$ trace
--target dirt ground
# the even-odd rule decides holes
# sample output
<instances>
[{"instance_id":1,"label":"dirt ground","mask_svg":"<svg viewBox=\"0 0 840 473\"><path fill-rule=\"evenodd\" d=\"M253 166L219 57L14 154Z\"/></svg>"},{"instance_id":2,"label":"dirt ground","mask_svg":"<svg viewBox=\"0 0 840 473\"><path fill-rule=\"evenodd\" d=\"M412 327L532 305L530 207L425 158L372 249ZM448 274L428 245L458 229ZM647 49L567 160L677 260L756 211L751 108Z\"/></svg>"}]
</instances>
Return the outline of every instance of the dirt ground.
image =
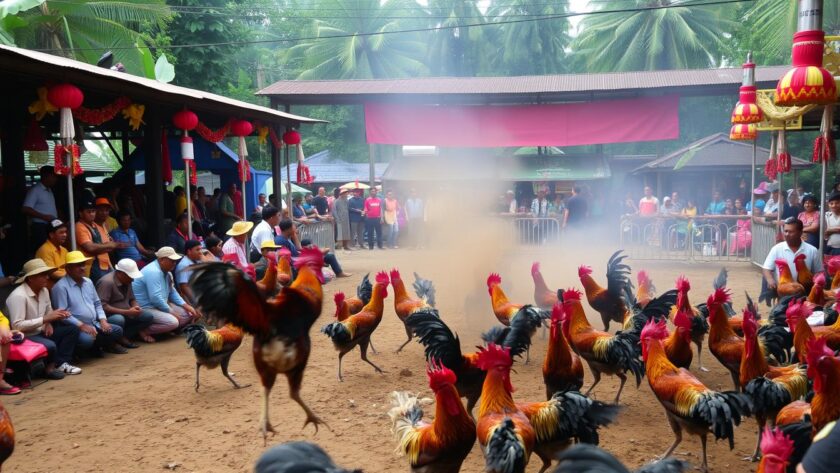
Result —
<instances>
[{"instance_id":1,"label":"dirt ground","mask_svg":"<svg viewBox=\"0 0 840 473\"><path fill-rule=\"evenodd\" d=\"M180 336L156 344L83 364L84 374L41 385L19 396L2 398L16 426L17 449L5 466L9 472L143 472L147 471L248 472L265 448L258 428L260 385L250 354L251 341L248 337L230 362L238 380L252 386L236 391L218 370L201 372L202 389L194 392L194 356ZM591 264L601 280L611 248L590 252L562 250L485 250L500 247L487 242L450 251L399 250L339 252L339 259L354 277L327 284L324 311L312 330L313 350L304 380L303 395L313 410L329 423L332 430L301 429L305 415L289 398L283 376L279 377L271 398L271 420L279 432L268 444L304 439L319 443L341 466L359 468L369 473L407 471L406 459L395 456L387 415L391 390L410 390L430 394L425 376L422 346L412 341L400 355L393 352L404 340L404 327L395 315L390 293L383 320L372 340L379 353L370 358L387 372L379 375L353 352L345 356L343 384L336 377L337 355L328 339L317 330L333 318L333 294L339 290L352 293L362 274L398 267L408 281L413 270L435 281L440 315L460 335L465 351L480 343L479 332L495 324L484 282L489 271L499 272L512 301L532 302L531 261L540 260L547 283L555 287L579 286L576 269L579 264ZM623 411L615 424L602 430L601 445L633 468L660 456L673 438L660 406L644 380L638 390L629 383L622 397ZM706 299L720 264L658 263L634 261L634 271L648 268L659 291L670 288L678 275L686 274L694 285L689 298L696 304ZM753 471L755 465L741 460L754 449L755 421L749 419L737 430L735 451L729 451L725 442L709 442L710 471L731 473ZM547 343L537 334L531 352L532 364L516 366L513 382L517 401L544 400L541 366ZM744 289L756 294L759 272L745 263L729 263L730 281L736 307L744 305ZM733 388L725 369L704 349L703 362L711 371L697 376L713 389L726 390ZM699 440L688 436L676 451L678 456L696 465L700 449ZM483 471L483 458L477 443L461 471L472 473ZM595 397L609 402L618 386L617 378L607 378L594 392ZM527 471L537 472L541 462L534 456ZM591 321L598 316L587 307ZM586 372L585 387L592 381Z\"/></svg>"}]
</instances>

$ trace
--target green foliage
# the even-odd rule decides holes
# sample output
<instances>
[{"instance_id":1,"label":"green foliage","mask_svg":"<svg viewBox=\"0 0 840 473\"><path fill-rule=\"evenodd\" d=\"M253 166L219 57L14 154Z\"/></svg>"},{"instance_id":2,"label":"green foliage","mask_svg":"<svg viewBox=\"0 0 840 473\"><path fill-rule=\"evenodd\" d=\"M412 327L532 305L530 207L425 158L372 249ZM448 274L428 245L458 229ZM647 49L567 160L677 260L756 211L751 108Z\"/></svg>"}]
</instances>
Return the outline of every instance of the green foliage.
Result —
<instances>
[{"instance_id":1,"label":"green foliage","mask_svg":"<svg viewBox=\"0 0 840 473\"><path fill-rule=\"evenodd\" d=\"M539 75L569 72L566 49L569 45L571 40L569 33L570 24L567 18L559 18L549 20L514 23L499 25L500 42L492 43L500 45L500 50L494 56L493 69L501 75ZM526 15L532 18L541 15L550 16L568 14L568 0L551 3L534 2L527 0L516 0L515 2L492 7L488 12L488 16L494 21L505 21L515 15Z\"/></svg>"},{"instance_id":2,"label":"green foliage","mask_svg":"<svg viewBox=\"0 0 840 473\"><path fill-rule=\"evenodd\" d=\"M327 149L331 150L334 155L351 162L367 162L369 150L365 137L363 106L332 106L317 106L295 107L292 112L297 114L329 121L329 123L307 126L302 132L304 150L311 154Z\"/></svg>"}]
</instances>

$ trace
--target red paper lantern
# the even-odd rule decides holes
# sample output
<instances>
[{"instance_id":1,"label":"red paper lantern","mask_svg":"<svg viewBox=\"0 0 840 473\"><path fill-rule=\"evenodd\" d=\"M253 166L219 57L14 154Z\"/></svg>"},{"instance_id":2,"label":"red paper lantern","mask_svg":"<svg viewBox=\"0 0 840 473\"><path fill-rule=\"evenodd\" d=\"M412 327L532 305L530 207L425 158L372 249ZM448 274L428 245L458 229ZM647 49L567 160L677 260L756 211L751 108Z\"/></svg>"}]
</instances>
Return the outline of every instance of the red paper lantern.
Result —
<instances>
[{"instance_id":1,"label":"red paper lantern","mask_svg":"<svg viewBox=\"0 0 840 473\"><path fill-rule=\"evenodd\" d=\"M751 123L749 124L737 124L732 126L730 130L730 139L739 141L754 140L757 138L757 126Z\"/></svg>"},{"instance_id":2,"label":"red paper lantern","mask_svg":"<svg viewBox=\"0 0 840 473\"><path fill-rule=\"evenodd\" d=\"M198 119L197 115L193 112L187 109L183 109L173 115L172 119L172 123L178 128L186 131L190 131L196 128L198 124Z\"/></svg>"},{"instance_id":3,"label":"red paper lantern","mask_svg":"<svg viewBox=\"0 0 840 473\"><path fill-rule=\"evenodd\" d=\"M743 64L743 79L739 94L739 100L734 109L731 116L731 123L738 124L759 123L762 119L762 112L756 103L755 66L751 59L751 52L747 58L747 62Z\"/></svg>"},{"instance_id":4,"label":"red paper lantern","mask_svg":"<svg viewBox=\"0 0 840 473\"><path fill-rule=\"evenodd\" d=\"M254 128L252 124L248 121L244 120L233 120L230 129L231 133L235 136L241 137L248 136L253 132Z\"/></svg>"},{"instance_id":5,"label":"red paper lantern","mask_svg":"<svg viewBox=\"0 0 840 473\"><path fill-rule=\"evenodd\" d=\"M50 103L59 108L64 108L75 109L82 105L84 98L82 91L77 87L68 83L64 83L53 86L49 90L47 96Z\"/></svg>"},{"instance_id":6,"label":"red paper lantern","mask_svg":"<svg viewBox=\"0 0 840 473\"><path fill-rule=\"evenodd\" d=\"M283 134L282 138L284 143L288 145L298 145L301 141L301 137L299 132L293 129Z\"/></svg>"}]
</instances>

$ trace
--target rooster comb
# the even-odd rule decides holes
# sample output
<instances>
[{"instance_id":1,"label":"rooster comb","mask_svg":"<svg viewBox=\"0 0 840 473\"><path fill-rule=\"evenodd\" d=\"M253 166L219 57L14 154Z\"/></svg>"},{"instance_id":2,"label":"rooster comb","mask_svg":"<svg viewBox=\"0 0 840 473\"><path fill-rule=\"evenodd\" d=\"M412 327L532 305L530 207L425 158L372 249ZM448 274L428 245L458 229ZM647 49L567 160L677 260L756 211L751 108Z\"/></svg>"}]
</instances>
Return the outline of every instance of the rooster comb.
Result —
<instances>
[{"instance_id":1,"label":"rooster comb","mask_svg":"<svg viewBox=\"0 0 840 473\"><path fill-rule=\"evenodd\" d=\"M827 340L824 336L819 338L813 338L807 341L807 360L809 367L816 367L819 360L825 356L833 357L834 353L831 349L827 347Z\"/></svg>"},{"instance_id":2,"label":"rooster comb","mask_svg":"<svg viewBox=\"0 0 840 473\"><path fill-rule=\"evenodd\" d=\"M669 334L664 318L658 322L654 320L649 320L642 330L640 336L641 340L652 339L661 340L667 338Z\"/></svg>"},{"instance_id":3,"label":"rooster comb","mask_svg":"<svg viewBox=\"0 0 840 473\"><path fill-rule=\"evenodd\" d=\"M794 444L793 440L783 433L781 429L773 429L766 427L762 436L760 446L762 454L769 459L773 459L779 462L787 462L794 449Z\"/></svg>"},{"instance_id":4,"label":"rooster comb","mask_svg":"<svg viewBox=\"0 0 840 473\"><path fill-rule=\"evenodd\" d=\"M564 302L576 301L580 303L581 297L581 292L575 288L570 288L565 290L563 294L563 298Z\"/></svg>"},{"instance_id":5,"label":"rooster comb","mask_svg":"<svg viewBox=\"0 0 840 473\"><path fill-rule=\"evenodd\" d=\"M387 285L389 284L391 280L390 280L388 275L385 271L382 271L378 272L375 279L377 284ZM397 273L397 274L399 278L399 273ZM392 273L393 275L393 270Z\"/></svg>"},{"instance_id":6,"label":"rooster comb","mask_svg":"<svg viewBox=\"0 0 840 473\"><path fill-rule=\"evenodd\" d=\"M674 317L673 323L677 327L682 328L685 330L690 331L692 326L690 315L689 317L690 312L684 309L679 309Z\"/></svg>"},{"instance_id":7,"label":"rooster comb","mask_svg":"<svg viewBox=\"0 0 840 473\"><path fill-rule=\"evenodd\" d=\"M345 300L345 294L340 291L335 293L334 297L334 301L337 306L339 306L343 304Z\"/></svg>"},{"instance_id":8,"label":"rooster comb","mask_svg":"<svg viewBox=\"0 0 840 473\"><path fill-rule=\"evenodd\" d=\"M688 292L691 288L688 278L681 274L676 281L676 289L681 292Z\"/></svg>"},{"instance_id":9,"label":"rooster comb","mask_svg":"<svg viewBox=\"0 0 840 473\"><path fill-rule=\"evenodd\" d=\"M757 320L757 315L754 310L754 307L747 306L743 309L742 316L742 328L745 337L754 337L756 333L757 327L756 318Z\"/></svg>"},{"instance_id":10,"label":"rooster comb","mask_svg":"<svg viewBox=\"0 0 840 473\"><path fill-rule=\"evenodd\" d=\"M277 251L277 255L280 257L286 257L291 258L291 251L287 248L283 247Z\"/></svg>"},{"instance_id":11,"label":"rooster comb","mask_svg":"<svg viewBox=\"0 0 840 473\"><path fill-rule=\"evenodd\" d=\"M785 312L788 323L791 330L794 330L799 321L803 318L806 318L812 314L813 308L809 305L804 303L804 300L800 300L790 303Z\"/></svg>"},{"instance_id":12,"label":"rooster comb","mask_svg":"<svg viewBox=\"0 0 840 473\"><path fill-rule=\"evenodd\" d=\"M583 265L579 267L578 272L579 277L587 276L588 275L592 273L592 268L588 266Z\"/></svg>"},{"instance_id":13,"label":"rooster comb","mask_svg":"<svg viewBox=\"0 0 840 473\"><path fill-rule=\"evenodd\" d=\"M401 276L399 271L397 268L393 268L390 272L390 277L391 281L396 281L401 280Z\"/></svg>"},{"instance_id":14,"label":"rooster comb","mask_svg":"<svg viewBox=\"0 0 840 473\"><path fill-rule=\"evenodd\" d=\"M310 248L304 248L300 250L300 254L294 261L294 266L297 270L307 266L316 271L320 271L320 270L324 263L322 251L317 247L312 247Z\"/></svg>"},{"instance_id":15,"label":"rooster comb","mask_svg":"<svg viewBox=\"0 0 840 473\"><path fill-rule=\"evenodd\" d=\"M789 269L789 265L785 259L780 258L775 260L775 264L780 270L783 269Z\"/></svg>"},{"instance_id":16,"label":"rooster comb","mask_svg":"<svg viewBox=\"0 0 840 473\"><path fill-rule=\"evenodd\" d=\"M709 297L707 300L707 304L708 305L710 312L713 306L717 308L726 303L731 301L730 293L725 287L721 287L716 289Z\"/></svg>"},{"instance_id":17,"label":"rooster comb","mask_svg":"<svg viewBox=\"0 0 840 473\"><path fill-rule=\"evenodd\" d=\"M499 366L508 367L512 366L512 360L509 347L502 347L491 342L490 344L479 349L477 364L480 369L486 371Z\"/></svg>"},{"instance_id":18,"label":"rooster comb","mask_svg":"<svg viewBox=\"0 0 840 473\"><path fill-rule=\"evenodd\" d=\"M537 261L536 261L532 263L531 270L532 276L540 271L540 263Z\"/></svg>"},{"instance_id":19,"label":"rooster comb","mask_svg":"<svg viewBox=\"0 0 840 473\"><path fill-rule=\"evenodd\" d=\"M427 365L427 371L426 371L429 381L429 385L431 389L436 390L445 385L454 385L457 380L457 378L454 372L448 368L444 366L436 359L431 359Z\"/></svg>"},{"instance_id":20,"label":"rooster comb","mask_svg":"<svg viewBox=\"0 0 840 473\"><path fill-rule=\"evenodd\" d=\"M637 281L640 286L646 284L650 283L650 279L649 275L646 270L640 270L637 274Z\"/></svg>"},{"instance_id":21,"label":"rooster comb","mask_svg":"<svg viewBox=\"0 0 840 473\"><path fill-rule=\"evenodd\" d=\"M819 272L813 277L813 281L814 285L820 287L820 288L824 288L826 283L826 279L825 272Z\"/></svg>"},{"instance_id":22,"label":"rooster comb","mask_svg":"<svg viewBox=\"0 0 840 473\"><path fill-rule=\"evenodd\" d=\"M833 276L840 268L840 256L836 256L829 259L827 263L827 267L829 275Z\"/></svg>"},{"instance_id":23,"label":"rooster comb","mask_svg":"<svg viewBox=\"0 0 840 473\"><path fill-rule=\"evenodd\" d=\"M804 261L806 257L807 256L803 253L800 253L794 257L794 261Z\"/></svg>"},{"instance_id":24,"label":"rooster comb","mask_svg":"<svg viewBox=\"0 0 840 473\"><path fill-rule=\"evenodd\" d=\"M492 273L488 276L487 283L488 288L490 288L494 285L496 285L501 284L502 280L501 281L501 276L497 273Z\"/></svg>"}]
</instances>

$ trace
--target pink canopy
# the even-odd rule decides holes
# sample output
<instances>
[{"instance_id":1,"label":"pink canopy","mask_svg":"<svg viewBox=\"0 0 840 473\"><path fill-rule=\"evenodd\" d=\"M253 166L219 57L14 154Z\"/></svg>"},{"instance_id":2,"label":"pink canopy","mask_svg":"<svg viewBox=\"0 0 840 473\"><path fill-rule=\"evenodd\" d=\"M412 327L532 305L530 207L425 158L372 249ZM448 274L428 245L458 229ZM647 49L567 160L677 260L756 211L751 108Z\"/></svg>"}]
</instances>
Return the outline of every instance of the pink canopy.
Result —
<instances>
[{"instance_id":1,"label":"pink canopy","mask_svg":"<svg viewBox=\"0 0 840 473\"><path fill-rule=\"evenodd\" d=\"M499 105L460 106L456 105L425 105L370 103L365 105L367 143L403 145L430 145L448 147L508 147L531 146L564 146L668 140L679 138L679 96L665 96L618 100L560 104L503 106Z\"/></svg>"}]
</instances>

